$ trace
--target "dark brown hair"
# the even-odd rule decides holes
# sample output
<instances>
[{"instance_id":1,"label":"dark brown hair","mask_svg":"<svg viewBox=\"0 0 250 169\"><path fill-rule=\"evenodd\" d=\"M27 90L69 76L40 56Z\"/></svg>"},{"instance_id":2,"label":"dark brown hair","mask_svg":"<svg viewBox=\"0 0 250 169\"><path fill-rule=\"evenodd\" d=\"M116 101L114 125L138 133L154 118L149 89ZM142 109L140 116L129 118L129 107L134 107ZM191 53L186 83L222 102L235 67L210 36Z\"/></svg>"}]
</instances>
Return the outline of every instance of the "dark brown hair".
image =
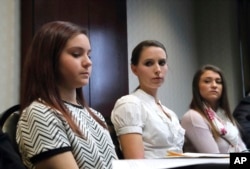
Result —
<instances>
[{"instance_id":1,"label":"dark brown hair","mask_svg":"<svg viewBox=\"0 0 250 169\"><path fill-rule=\"evenodd\" d=\"M63 100L60 97L59 90L57 85L58 75L59 67L58 69L59 58L61 53L69 39L79 34L83 34L87 35L87 31L75 24L69 22L59 21L54 21L46 24L41 27L36 33L33 39L27 55L25 59L22 79L21 83L21 112L34 101L38 101L39 98L52 108L60 111L68 122L73 131L82 136L82 133L74 122L70 116L68 111L64 104ZM76 89L77 100L82 106L86 107L89 112L93 117L96 121L106 128L106 126L99 118L95 116L86 103L84 99L82 87Z\"/></svg>"},{"instance_id":2,"label":"dark brown hair","mask_svg":"<svg viewBox=\"0 0 250 169\"><path fill-rule=\"evenodd\" d=\"M144 48L154 46L154 47L158 47L164 50L166 54L167 57L167 53L166 49L163 44L158 41L154 40L146 40L141 42L133 49L131 59L131 64L133 65L137 65L139 62L140 56Z\"/></svg>"}]
</instances>

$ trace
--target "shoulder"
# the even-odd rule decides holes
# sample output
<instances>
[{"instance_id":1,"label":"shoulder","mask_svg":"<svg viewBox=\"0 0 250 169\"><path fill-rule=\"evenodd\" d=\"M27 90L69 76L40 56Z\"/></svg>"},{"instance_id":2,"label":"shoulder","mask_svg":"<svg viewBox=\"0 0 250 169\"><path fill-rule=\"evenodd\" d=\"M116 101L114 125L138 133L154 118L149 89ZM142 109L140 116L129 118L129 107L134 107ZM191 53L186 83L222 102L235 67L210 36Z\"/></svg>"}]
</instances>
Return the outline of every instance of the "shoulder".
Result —
<instances>
[{"instance_id":1,"label":"shoulder","mask_svg":"<svg viewBox=\"0 0 250 169\"><path fill-rule=\"evenodd\" d=\"M113 111L114 110L127 107L129 108L134 107L138 108L138 106L139 108L141 104L141 100L137 97L131 94L129 95L127 95L123 96L117 100L114 106L114 107Z\"/></svg>"},{"instance_id":2,"label":"shoulder","mask_svg":"<svg viewBox=\"0 0 250 169\"><path fill-rule=\"evenodd\" d=\"M46 123L51 125L53 120L53 123L57 123L60 121L62 121L63 117L61 113L58 111L43 103L36 101L34 101L27 107L23 110L19 120L18 122L18 126L24 126L29 123L38 124L36 125L46 124Z\"/></svg>"},{"instance_id":3,"label":"shoulder","mask_svg":"<svg viewBox=\"0 0 250 169\"><path fill-rule=\"evenodd\" d=\"M127 124L132 122L133 121L136 123L138 123L138 121L144 121L147 115L141 111L142 109L141 102L139 98L133 95L126 95L117 100L113 109L111 113L111 118L113 121L114 123L114 120L118 120L120 122L121 121Z\"/></svg>"},{"instance_id":4,"label":"shoulder","mask_svg":"<svg viewBox=\"0 0 250 169\"><path fill-rule=\"evenodd\" d=\"M49 107L42 103L37 101L35 101L33 102L23 110L20 118L21 119L25 118L23 117L28 118L39 117L46 116L46 115L49 111L50 107Z\"/></svg>"},{"instance_id":5,"label":"shoulder","mask_svg":"<svg viewBox=\"0 0 250 169\"><path fill-rule=\"evenodd\" d=\"M250 107L250 96L247 96L241 100L239 104L240 105L249 105Z\"/></svg>"},{"instance_id":6,"label":"shoulder","mask_svg":"<svg viewBox=\"0 0 250 169\"><path fill-rule=\"evenodd\" d=\"M136 109L140 108L141 102L141 101L138 97L131 94L129 95L127 95L123 96L117 100L114 106L113 111L115 111L123 109L123 110L126 109L124 110L131 109Z\"/></svg>"},{"instance_id":7,"label":"shoulder","mask_svg":"<svg viewBox=\"0 0 250 169\"><path fill-rule=\"evenodd\" d=\"M198 127L202 127L207 126L207 122L205 118L198 112L195 110L191 109L187 111L183 116L181 120L181 124L185 126L186 125L190 125Z\"/></svg>"},{"instance_id":8,"label":"shoulder","mask_svg":"<svg viewBox=\"0 0 250 169\"><path fill-rule=\"evenodd\" d=\"M190 109L183 115L182 119L198 118L202 118L201 114L197 111L192 109Z\"/></svg>"},{"instance_id":9,"label":"shoulder","mask_svg":"<svg viewBox=\"0 0 250 169\"><path fill-rule=\"evenodd\" d=\"M31 112L35 114L38 113L40 114L42 112L43 114L46 113L50 112L52 109L51 107L43 103L38 101L35 101L33 102L27 107L23 110L23 113L29 113Z\"/></svg>"},{"instance_id":10,"label":"shoulder","mask_svg":"<svg viewBox=\"0 0 250 169\"><path fill-rule=\"evenodd\" d=\"M250 96L248 96L246 97L240 101L240 102L236 107L233 113L234 116L244 116L249 114L250 110Z\"/></svg>"},{"instance_id":11,"label":"shoulder","mask_svg":"<svg viewBox=\"0 0 250 169\"><path fill-rule=\"evenodd\" d=\"M116 101L116 104L120 104L129 103L139 104L140 103L140 99L136 96L132 94L127 95L123 96Z\"/></svg>"}]
</instances>

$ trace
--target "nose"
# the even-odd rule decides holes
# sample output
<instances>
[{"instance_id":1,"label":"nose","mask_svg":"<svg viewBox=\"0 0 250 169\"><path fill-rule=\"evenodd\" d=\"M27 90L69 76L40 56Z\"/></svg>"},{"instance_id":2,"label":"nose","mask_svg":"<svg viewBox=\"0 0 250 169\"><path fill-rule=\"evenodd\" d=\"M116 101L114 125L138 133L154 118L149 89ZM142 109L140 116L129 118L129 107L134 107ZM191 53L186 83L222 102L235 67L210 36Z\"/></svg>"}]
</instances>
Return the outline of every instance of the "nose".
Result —
<instances>
[{"instance_id":1,"label":"nose","mask_svg":"<svg viewBox=\"0 0 250 169\"><path fill-rule=\"evenodd\" d=\"M156 64L155 67L155 73L158 74L161 72L161 68L159 64Z\"/></svg>"},{"instance_id":2,"label":"nose","mask_svg":"<svg viewBox=\"0 0 250 169\"><path fill-rule=\"evenodd\" d=\"M212 81L212 87L217 87L217 82L216 81Z\"/></svg>"},{"instance_id":3,"label":"nose","mask_svg":"<svg viewBox=\"0 0 250 169\"><path fill-rule=\"evenodd\" d=\"M91 66L92 64L92 62L89 56L88 55L84 55L83 59L82 60L82 66L87 67Z\"/></svg>"}]
</instances>

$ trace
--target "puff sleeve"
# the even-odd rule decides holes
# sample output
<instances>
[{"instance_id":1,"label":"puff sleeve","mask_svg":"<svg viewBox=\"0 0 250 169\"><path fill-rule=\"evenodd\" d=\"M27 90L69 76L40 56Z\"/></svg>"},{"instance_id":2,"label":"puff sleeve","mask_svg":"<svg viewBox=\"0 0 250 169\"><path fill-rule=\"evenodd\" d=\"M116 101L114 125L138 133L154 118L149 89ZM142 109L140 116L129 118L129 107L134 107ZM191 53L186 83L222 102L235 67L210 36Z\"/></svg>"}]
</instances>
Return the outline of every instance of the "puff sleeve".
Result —
<instances>
[{"instance_id":1,"label":"puff sleeve","mask_svg":"<svg viewBox=\"0 0 250 169\"><path fill-rule=\"evenodd\" d=\"M123 96L122 98L118 99L111 114L111 120L113 124L116 131L117 136L130 133L137 133L142 134L143 129L146 119L146 114L141 111L142 107L141 105L141 101L136 97L131 95L126 95L128 96Z\"/></svg>"}]
</instances>

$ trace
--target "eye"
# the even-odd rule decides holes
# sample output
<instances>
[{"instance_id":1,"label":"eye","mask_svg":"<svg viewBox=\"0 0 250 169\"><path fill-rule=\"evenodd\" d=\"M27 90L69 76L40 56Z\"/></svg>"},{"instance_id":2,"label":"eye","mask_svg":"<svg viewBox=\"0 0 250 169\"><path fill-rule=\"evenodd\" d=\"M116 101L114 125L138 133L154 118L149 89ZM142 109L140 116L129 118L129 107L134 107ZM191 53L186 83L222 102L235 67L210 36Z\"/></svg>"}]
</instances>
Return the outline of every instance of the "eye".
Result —
<instances>
[{"instance_id":1,"label":"eye","mask_svg":"<svg viewBox=\"0 0 250 169\"><path fill-rule=\"evenodd\" d=\"M217 79L219 80L216 80L217 85L218 84L222 84L222 80L221 79Z\"/></svg>"},{"instance_id":2,"label":"eye","mask_svg":"<svg viewBox=\"0 0 250 169\"><path fill-rule=\"evenodd\" d=\"M72 47L68 49L67 50L68 54L74 57L75 58L77 58L83 55L84 50L80 47Z\"/></svg>"},{"instance_id":3,"label":"eye","mask_svg":"<svg viewBox=\"0 0 250 169\"><path fill-rule=\"evenodd\" d=\"M166 60L164 59L165 60L160 60L159 63L160 66L164 66L166 64Z\"/></svg>"},{"instance_id":4,"label":"eye","mask_svg":"<svg viewBox=\"0 0 250 169\"><path fill-rule=\"evenodd\" d=\"M203 79L204 83L210 83L212 81L209 79L204 79L204 81Z\"/></svg>"},{"instance_id":5,"label":"eye","mask_svg":"<svg viewBox=\"0 0 250 169\"><path fill-rule=\"evenodd\" d=\"M155 63L153 61L149 60L145 62L144 65L149 66L151 66Z\"/></svg>"},{"instance_id":6,"label":"eye","mask_svg":"<svg viewBox=\"0 0 250 169\"><path fill-rule=\"evenodd\" d=\"M82 55L78 52L73 52L71 55L76 58Z\"/></svg>"}]
</instances>

